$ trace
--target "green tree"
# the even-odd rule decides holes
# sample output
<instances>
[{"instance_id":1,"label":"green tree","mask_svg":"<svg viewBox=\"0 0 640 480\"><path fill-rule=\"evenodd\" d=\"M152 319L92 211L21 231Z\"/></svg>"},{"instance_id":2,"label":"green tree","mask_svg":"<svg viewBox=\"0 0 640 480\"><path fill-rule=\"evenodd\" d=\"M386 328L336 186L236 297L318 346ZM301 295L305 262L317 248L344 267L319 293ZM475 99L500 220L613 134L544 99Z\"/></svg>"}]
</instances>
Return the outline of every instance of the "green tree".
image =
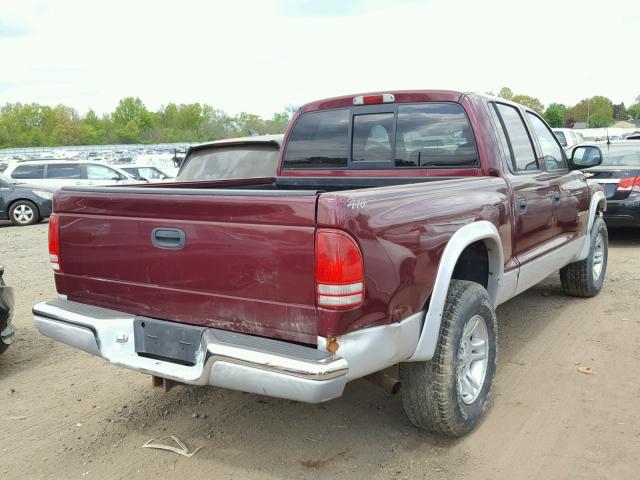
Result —
<instances>
[{"instance_id":1,"label":"green tree","mask_svg":"<svg viewBox=\"0 0 640 480\"><path fill-rule=\"evenodd\" d=\"M530 108L538 113L543 114L544 110L544 106L537 98L526 95L514 95L511 100L515 102Z\"/></svg>"},{"instance_id":2,"label":"green tree","mask_svg":"<svg viewBox=\"0 0 640 480\"><path fill-rule=\"evenodd\" d=\"M640 119L640 102L639 102L630 106L627 110L628 115L637 120Z\"/></svg>"},{"instance_id":3,"label":"green tree","mask_svg":"<svg viewBox=\"0 0 640 480\"><path fill-rule=\"evenodd\" d=\"M111 116L116 127L121 129L129 125L135 125L139 132L151 127L151 115L141 100L137 97L127 97L122 99Z\"/></svg>"},{"instance_id":4,"label":"green tree","mask_svg":"<svg viewBox=\"0 0 640 480\"><path fill-rule=\"evenodd\" d=\"M565 122L563 114L563 109L560 108L561 106L557 104L551 104L544 113L544 117L548 124L552 127L556 128L564 126Z\"/></svg>"},{"instance_id":5,"label":"green tree","mask_svg":"<svg viewBox=\"0 0 640 480\"><path fill-rule=\"evenodd\" d=\"M508 100L512 100L514 96L513 92L510 88L505 86L501 88L498 94L498 97Z\"/></svg>"},{"instance_id":6,"label":"green tree","mask_svg":"<svg viewBox=\"0 0 640 480\"><path fill-rule=\"evenodd\" d=\"M612 109L613 107L613 116L614 120L618 120L619 121L623 120L627 120L628 115L627 110L625 107L624 102L619 103L621 104L613 104Z\"/></svg>"}]
</instances>

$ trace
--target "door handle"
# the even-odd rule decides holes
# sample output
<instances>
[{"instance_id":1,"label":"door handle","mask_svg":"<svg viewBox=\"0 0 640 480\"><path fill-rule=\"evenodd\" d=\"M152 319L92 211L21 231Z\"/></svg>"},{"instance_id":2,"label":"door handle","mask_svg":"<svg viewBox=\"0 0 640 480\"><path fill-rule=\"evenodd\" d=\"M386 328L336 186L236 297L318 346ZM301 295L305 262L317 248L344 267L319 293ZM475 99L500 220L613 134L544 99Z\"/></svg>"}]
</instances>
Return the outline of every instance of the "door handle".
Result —
<instances>
[{"instance_id":1,"label":"door handle","mask_svg":"<svg viewBox=\"0 0 640 480\"><path fill-rule=\"evenodd\" d=\"M517 201L517 209L519 214L523 214L527 212L527 203L525 198L519 198Z\"/></svg>"},{"instance_id":2,"label":"door handle","mask_svg":"<svg viewBox=\"0 0 640 480\"><path fill-rule=\"evenodd\" d=\"M159 227L152 230L151 239L154 246L165 249L180 249L184 247L186 243L186 236L183 230L176 228Z\"/></svg>"}]
</instances>

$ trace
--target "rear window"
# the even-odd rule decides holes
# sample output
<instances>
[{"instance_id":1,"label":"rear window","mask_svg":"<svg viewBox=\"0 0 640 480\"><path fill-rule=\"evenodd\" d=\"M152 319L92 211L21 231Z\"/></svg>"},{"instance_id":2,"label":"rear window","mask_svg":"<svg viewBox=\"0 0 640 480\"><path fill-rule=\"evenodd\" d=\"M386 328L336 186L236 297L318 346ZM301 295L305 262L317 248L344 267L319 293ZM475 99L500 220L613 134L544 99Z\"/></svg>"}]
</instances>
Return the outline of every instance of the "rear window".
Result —
<instances>
[{"instance_id":1,"label":"rear window","mask_svg":"<svg viewBox=\"0 0 640 480\"><path fill-rule=\"evenodd\" d=\"M44 174L44 164L40 165L21 165L15 168L15 170L11 173L11 177L15 179L42 179Z\"/></svg>"},{"instance_id":2,"label":"rear window","mask_svg":"<svg viewBox=\"0 0 640 480\"><path fill-rule=\"evenodd\" d=\"M343 168L347 166L349 151L349 145L348 136L349 132L350 110L328 110L309 113L300 117L296 123L289 137L283 162L284 168Z\"/></svg>"},{"instance_id":3,"label":"rear window","mask_svg":"<svg viewBox=\"0 0 640 480\"><path fill-rule=\"evenodd\" d=\"M566 147L567 145L567 141L564 133L563 132L555 131L554 132L555 135L562 147Z\"/></svg>"},{"instance_id":4,"label":"rear window","mask_svg":"<svg viewBox=\"0 0 640 480\"><path fill-rule=\"evenodd\" d=\"M603 155L602 166L640 167L640 145L636 146L618 145L620 146L612 145L609 146L605 145L600 147Z\"/></svg>"},{"instance_id":5,"label":"rear window","mask_svg":"<svg viewBox=\"0 0 640 480\"><path fill-rule=\"evenodd\" d=\"M299 168L389 168L398 167L413 168L436 167L476 167L479 163L475 139L467 117L461 106L455 103L434 103L388 105L390 111L368 113L367 109L339 110L328 110L309 113L300 117L292 129L284 156L283 167L288 169ZM351 142L349 135L351 129Z\"/></svg>"},{"instance_id":6,"label":"rear window","mask_svg":"<svg viewBox=\"0 0 640 480\"><path fill-rule=\"evenodd\" d=\"M251 145L245 144L241 145L218 147L197 151L187 157L175 181L194 181L232 179L274 177L277 173L277 162L279 149L275 146L261 144Z\"/></svg>"},{"instance_id":7,"label":"rear window","mask_svg":"<svg viewBox=\"0 0 640 480\"><path fill-rule=\"evenodd\" d=\"M63 179L82 179L82 169L80 165L76 164L48 164L47 169L46 178Z\"/></svg>"},{"instance_id":8,"label":"rear window","mask_svg":"<svg viewBox=\"0 0 640 480\"><path fill-rule=\"evenodd\" d=\"M471 167L479 165L475 139L468 120L460 105L451 103L434 103L432 104L418 104L400 105L398 111L396 143L395 165L401 167Z\"/></svg>"}]
</instances>

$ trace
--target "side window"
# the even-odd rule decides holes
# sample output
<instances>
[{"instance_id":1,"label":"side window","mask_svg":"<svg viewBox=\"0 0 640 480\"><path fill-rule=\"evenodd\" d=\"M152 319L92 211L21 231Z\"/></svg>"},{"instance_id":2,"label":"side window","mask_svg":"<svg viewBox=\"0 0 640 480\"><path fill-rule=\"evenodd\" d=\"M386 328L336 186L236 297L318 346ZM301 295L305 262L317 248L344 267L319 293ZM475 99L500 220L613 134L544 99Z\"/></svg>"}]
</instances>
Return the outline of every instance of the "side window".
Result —
<instances>
[{"instance_id":1,"label":"side window","mask_svg":"<svg viewBox=\"0 0 640 480\"><path fill-rule=\"evenodd\" d=\"M567 168L562 149L558 143L556 138L543 120L536 115L530 112L526 112L532 126L541 148L544 162L547 170L550 171L562 170Z\"/></svg>"},{"instance_id":2,"label":"side window","mask_svg":"<svg viewBox=\"0 0 640 480\"><path fill-rule=\"evenodd\" d=\"M512 158L513 167L516 172L535 170L539 169L534 150L526 128L524 122L517 109L508 105L499 103L495 104L502 122L508 140L510 153Z\"/></svg>"},{"instance_id":3,"label":"side window","mask_svg":"<svg viewBox=\"0 0 640 480\"><path fill-rule=\"evenodd\" d=\"M15 179L42 179L44 175L44 164L40 165L23 165L19 166L12 172L11 177Z\"/></svg>"},{"instance_id":4,"label":"side window","mask_svg":"<svg viewBox=\"0 0 640 480\"><path fill-rule=\"evenodd\" d=\"M86 164L87 178L89 180L112 180L116 177L120 177L119 173L112 169L106 166L102 165L90 164Z\"/></svg>"},{"instance_id":5,"label":"side window","mask_svg":"<svg viewBox=\"0 0 640 480\"><path fill-rule=\"evenodd\" d=\"M374 114L369 114L355 115L353 119L353 129L352 162L391 162L392 158L391 137L393 133L394 113L378 113Z\"/></svg>"},{"instance_id":6,"label":"side window","mask_svg":"<svg viewBox=\"0 0 640 480\"><path fill-rule=\"evenodd\" d=\"M319 111L302 115L297 121L292 130L287 143L283 161L283 168L346 168L349 151L349 129L350 113L348 109Z\"/></svg>"},{"instance_id":7,"label":"side window","mask_svg":"<svg viewBox=\"0 0 640 480\"><path fill-rule=\"evenodd\" d=\"M51 164L47 165L46 178L51 179L82 179L82 170L80 165L71 163L69 164Z\"/></svg>"},{"instance_id":8,"label":"side window","mask_svg":"<svg viewBox=\"0 0 640 480\"><path fill-rule=\"evenodd\" d=\"M478 155L474 136L468 120L461 106L453 103L424 103L422 104L403 104L399 106L397 123L395 165L399 167L472 167L478 165Z\"/></svg>"}]
</instances>

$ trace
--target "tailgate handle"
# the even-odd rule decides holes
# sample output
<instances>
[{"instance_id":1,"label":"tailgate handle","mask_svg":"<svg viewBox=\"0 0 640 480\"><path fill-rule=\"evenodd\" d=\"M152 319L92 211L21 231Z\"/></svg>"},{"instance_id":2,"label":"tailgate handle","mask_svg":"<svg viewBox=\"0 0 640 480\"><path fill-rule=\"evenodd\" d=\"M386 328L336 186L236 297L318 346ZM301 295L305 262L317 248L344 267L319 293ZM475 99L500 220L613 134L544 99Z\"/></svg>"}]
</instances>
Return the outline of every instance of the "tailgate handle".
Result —
<instances>
[{"instance_id":1,"label":"tailgate handle","mask_svg":"<svg viewBox=\"0 0 640 480\"><path fill-rule=\"evenodd\" d=\"M176 228L171 228L161 227L159 228L154 228L151 235L152 242L156 247L168 249L180 249L184 247L186 243L186 236L183 230Z\"/></svg>"}]
</instances>

